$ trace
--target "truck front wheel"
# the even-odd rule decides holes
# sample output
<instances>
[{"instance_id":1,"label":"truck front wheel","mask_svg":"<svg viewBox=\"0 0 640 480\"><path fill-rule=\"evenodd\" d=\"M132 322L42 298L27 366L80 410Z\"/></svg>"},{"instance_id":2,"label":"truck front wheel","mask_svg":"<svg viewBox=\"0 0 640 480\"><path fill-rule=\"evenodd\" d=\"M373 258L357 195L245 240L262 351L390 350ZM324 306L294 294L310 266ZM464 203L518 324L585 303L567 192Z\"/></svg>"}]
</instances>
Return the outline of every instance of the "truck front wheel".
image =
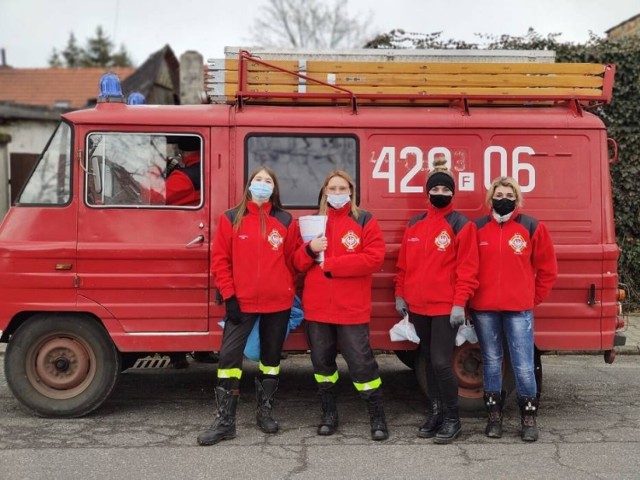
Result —
<instances>
[{"instance_id":1,"label":"truck front wheel","mask_svg":"<svg viewBox=\"0 0 640 480\"><path fill-rule=\"evenodd\" d=\"M5 355L5 376L9 387L16 398L24 407L37 415L47 417L79 417L87 414L100 406L106 399L116 385L120 372L120 355L103 326L89 317L58 314L38 314L23 323L11 337Z\"/></svg>"}]
</instances>

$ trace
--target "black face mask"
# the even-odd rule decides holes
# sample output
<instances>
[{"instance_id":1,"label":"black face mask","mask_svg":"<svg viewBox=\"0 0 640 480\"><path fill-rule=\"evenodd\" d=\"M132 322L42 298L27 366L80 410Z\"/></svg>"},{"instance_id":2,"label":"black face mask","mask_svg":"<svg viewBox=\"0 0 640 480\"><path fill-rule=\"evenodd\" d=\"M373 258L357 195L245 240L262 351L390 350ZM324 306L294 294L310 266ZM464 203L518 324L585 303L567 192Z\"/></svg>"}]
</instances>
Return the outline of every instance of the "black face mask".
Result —
<instances>
[{"instance_id":1,"label":"black face mask","mask_svg":"<svg viewBox=\"0 0 640 480\"><path fill-rule=\"evenodd\" d=\"M498 215L503 216L508 214L514 211L516 203L515 200L511 200L507 198L503 198L499 199L492 199L492 205L493 209Z\"/></svg>"},{"instance_id":2,"label":"black face mask","mask_svg":"<svg viewBox=\"0 0 640 480\"><path fill-rule=\"evenodd\" d=\"M436 208L444 208L448 206L451 202L453 197L452 195L429 194L429 199L432 205Z\"/></svg>"}]
</instances>

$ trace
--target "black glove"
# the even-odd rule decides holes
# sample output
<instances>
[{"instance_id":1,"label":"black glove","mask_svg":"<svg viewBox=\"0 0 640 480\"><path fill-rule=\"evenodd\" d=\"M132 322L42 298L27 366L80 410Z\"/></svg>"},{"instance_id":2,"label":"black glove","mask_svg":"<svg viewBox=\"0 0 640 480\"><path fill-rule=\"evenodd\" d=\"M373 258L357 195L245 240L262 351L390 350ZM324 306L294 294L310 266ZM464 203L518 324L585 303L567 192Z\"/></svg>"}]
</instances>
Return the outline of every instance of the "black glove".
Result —
<instances>
[{"instance_id":1,"label":"black glove","mask_svg":"<svg viewBox=\"0 0 640 480\"><path fill-rule=\"evenodd\" d=\"M235 295L234 295L225 300L226 314L227 320L236 325L242 323L242 318L240 309L239 304Z\"/></svg>"}]
</instances>

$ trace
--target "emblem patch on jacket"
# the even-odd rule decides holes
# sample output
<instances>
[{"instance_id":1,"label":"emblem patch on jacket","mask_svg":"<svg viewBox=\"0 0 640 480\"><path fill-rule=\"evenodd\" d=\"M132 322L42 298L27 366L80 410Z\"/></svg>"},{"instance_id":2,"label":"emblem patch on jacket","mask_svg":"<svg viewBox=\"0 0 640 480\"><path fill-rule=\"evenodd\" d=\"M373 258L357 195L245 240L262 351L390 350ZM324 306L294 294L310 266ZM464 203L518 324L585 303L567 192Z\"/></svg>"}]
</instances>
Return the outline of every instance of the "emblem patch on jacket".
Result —
<instances>
[{"instance_id":1,"label":"emblem patch on jacket","mask_svg":"<svg viewBox=\"0 0 640 480\"><path fill-rule=\"evenodd\" d=\"M451 238L446 230L443 230L435 239L435 244L438 248L439 251L446 251L446 250L451 243Z\"/></svg>"},{"instance_id":2,"label":"emblem patch on jacket","mask_svg":"<svg viewBox=\"0 0 640 480\"><path fill-rule=\"evenodd\" d=\"M279 248L283 243L283 238L278 231L279 230L273 229L269 234L267 237L268 242L271 244L274 250L278 250Z\"/></svg>"},{"instance_id":3,"label":"emblem patch on jacket","mask_svg":"<svg viewBox=\"0 0 640 480\"><path fill-rule=\"evenodd\" d=\"M360 244L360 239L354 232L350 230L343 236L341 241L347 250L348 251L354 251L356 247Z\"/></svg>"},{"instance_id":4,"label":"emblem patch on jacket","mask_svg":"<svg viewBox=\"0 0 640 480\"><path fill-rule=\"evenodd\" d=\"M525 239L517 232L508 242L509 246L513 249L515 254L522 254L523 250L527 249L527 243Z\"/></svg>"}]
</instances>

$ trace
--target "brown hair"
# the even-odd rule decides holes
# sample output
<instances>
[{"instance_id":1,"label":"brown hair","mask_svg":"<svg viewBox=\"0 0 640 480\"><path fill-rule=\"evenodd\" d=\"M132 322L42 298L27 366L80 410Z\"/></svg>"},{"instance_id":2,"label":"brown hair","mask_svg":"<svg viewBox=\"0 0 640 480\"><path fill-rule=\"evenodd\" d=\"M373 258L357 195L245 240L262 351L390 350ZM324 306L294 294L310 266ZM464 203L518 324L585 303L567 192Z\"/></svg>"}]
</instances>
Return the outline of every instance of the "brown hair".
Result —
<instances>
[{"instance_id":1,"label":"brown hair","mask_svg":"<svg viewBox=\"0 0 640 480\"><path fill-rule=\"evenodd\" d=\"M326 188L330 180L335 177L339 177L345 180L349 184L351 200L351 212L354 218L358 218L360 211L356 204L356 197L355 184L351 176L345 171L337 169L330 172L323 183L320 193L319 210L319 215L326 215L327 209L327 199Z\"/></svg>"},{"instance_id":2,"label":"brown hair","mask_svg":"<svg viewBox=\"0 0 640 480\"><path fill-rule=\"evenodd\" d=\"M278 181L275 173L271 168L264 166L259 167L251 173L245 187L243 197L239 204L235 207L237 210L233 223L233 227L235 231L238 231L246 210L246 206L247 202L252 200L251 194L249 190L251 183L258 173L264 171L270 176L273 181L274 189L269 201L271 202L273 208L283 209L280 198ZM266 233L266 219L261 217L261 231L264 236ZM261 215L264 215L262 211L261 209Z\"/></svg>"},{"instance_id":3,"label":"brown hair","mask_svg":"<svg viewBox=\"0 0 640 480\"><path fill-rule=\"evenodd\" d=\"M508 187L512 189L515 196L516 207L521 207L523 203L522 193L517 181L514 178L505 176L495 178L492 183L487 192L485 200L486 205L490 208L492 208L492 200L496 190L499 186Z\"/></svg>"}]
</instances>

